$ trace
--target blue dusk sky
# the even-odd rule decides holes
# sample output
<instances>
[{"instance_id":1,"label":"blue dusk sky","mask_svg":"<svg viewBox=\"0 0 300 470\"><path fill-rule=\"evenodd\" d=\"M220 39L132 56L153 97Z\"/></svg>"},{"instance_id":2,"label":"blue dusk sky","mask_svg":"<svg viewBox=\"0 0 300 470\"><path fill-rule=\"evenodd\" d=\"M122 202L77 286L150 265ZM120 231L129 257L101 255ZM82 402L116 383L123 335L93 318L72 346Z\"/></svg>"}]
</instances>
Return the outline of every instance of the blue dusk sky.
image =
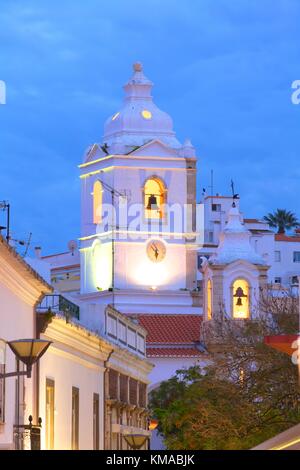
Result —
<instances>
[{"instance_id":1,"label":"blue dusk sky","mask_svg":"<svg viewBox=\"0 0 300 470\"><path fill-rule=\"evenodd\" d=\"M241 194L241 207L246 217L260 217L278 207L295 211L300 218L299 186L300 174L300 105L291 104L292 82L300 78L300 0L63 0L59 2L47 0L0 0L0 77L7 85L7 105L0 105L0 200L9 200L12 208L11 219L13 236L22 239L32 232L32 246L42 245L44 254L66 249L68 240L79 237L80 211L80 185L77 166L89 144L101 141L105 119L117 111L123 97L122 86L132 74L132 62L142 61L146 75L156 84L153 91L156 104L173 117L175 130L180 141L190 137L198 154L198 200L203 187L209 188L210 170L214 169L214 191L224 194L229 193L231 177L235 180L236 190ZM0 224L5 224L4 213L0 213Z\"/></svg>"}]
</instances>

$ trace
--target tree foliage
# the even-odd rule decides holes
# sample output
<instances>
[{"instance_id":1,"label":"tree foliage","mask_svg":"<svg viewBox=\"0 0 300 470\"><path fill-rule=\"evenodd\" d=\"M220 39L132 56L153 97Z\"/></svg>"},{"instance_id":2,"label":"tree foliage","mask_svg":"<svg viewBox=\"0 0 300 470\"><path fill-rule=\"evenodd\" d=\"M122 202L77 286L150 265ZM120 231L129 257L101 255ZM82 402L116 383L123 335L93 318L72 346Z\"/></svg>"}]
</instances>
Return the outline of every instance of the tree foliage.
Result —
<instances>
[{"instance_id":1,"label":"tree foliage","mask_svg":"<svg viewBox=\"0 0 300 470\"><path fill-rule=\"evenodd\" d=\"M300 223L297 218L295 214L293 212L285 210L286 209L278 209L273 213L268 213L265 217L264 215L264 220L272 227L278 229L278 233L284 234L286 230L289 230L300 225Z\"/></svg>"},{"instance_id":2,"label":"tree foliage","mask_svg":"<svg viewBox=\"0 0 300 470\"><path fill-rule=\"evenodd\" d=\"M164 382L151 394L150 405L160 424L159 430L163 435L168 449L248 449L284 430L300 422L300 398L297 367L293 365L290 357L269 347L264 344L264 336L298 332L298 312L297 300L289 294L279 298L271 298L267 292L260 295L260 310L252 321L235 321L222 314L207 323L203 329L203 340L210 352L210 357L205 368L195 367L185 370L177 371L176 375L169 380Z\"/></svg>"}]
</instances>

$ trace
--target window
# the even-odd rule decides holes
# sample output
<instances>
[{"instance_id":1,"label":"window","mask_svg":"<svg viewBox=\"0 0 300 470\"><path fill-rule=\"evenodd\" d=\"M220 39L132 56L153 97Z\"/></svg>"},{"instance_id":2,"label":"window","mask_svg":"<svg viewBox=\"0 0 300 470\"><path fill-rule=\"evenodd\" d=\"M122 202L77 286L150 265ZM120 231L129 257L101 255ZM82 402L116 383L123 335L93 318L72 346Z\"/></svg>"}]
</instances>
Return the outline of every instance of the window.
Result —
<instances>
[{"instance_id":1,"label":"window","mask_svg":"<svg viewBox=\"0 0 300 470\"><path fill-rule=\"evenodd\" d=\"M136 349L136 331L130 328L128 328L128 336L127 334L128 346L132 349Z\"/></svg>"},{"instance_id":2,"label":"window","mask_svg":"<svg viewBox=\"0 0 300 470\"><path fill-rule=\"evenodd\" d=\"M112 399L118 399L118 372L112 369L110 369L109 372L109 398Z\"/></svg>"},{"instance_id":3,"label":"window","mask_svg":"<svg viewBox=\"0 0 300 470\"><path fill-rule=\"evenodd\" d=\"M245 319L249 318L250 314L249 307L249 287L248 282L242 279L237 279L233 284L233 318L238 319Z\"/></svg>"},{"instance_id":4,"label":"window","mask_svg":"<svg viewBox=\"0 0 300 470\"><path fill-rule=\"evenodd\" d=\"M134 379L130 378L129 381L129 400L130 404L135 405L137 405L137 388L138 382Z\"/></svg>"},{"instance_id":5,"label":"window","mask_svg":"<svg viewBox=\"0 0 300 470\"><path fill-rule=\"evenodd\" d=\"M293 261L295 262L299 262L300 264L300 253L299 251L295 251L293 254Z\"/></svg>"},{"instance_id":6,"label":"window","mask_svg":"<svg viewBox=\"0 0 300 470\"><path fill-rule=\"evenodd\" d=\"M300 285L299 284L298 276L292 276L291 279L291 285L296 286Z\"/></svg>"},{"instance_id":7,"label":"window","mask_svg":"<svg viewBox=\"0 0 300 470\"><path fill-rule=\"evenodd\" d=\"M137 348L140 353L145 354L145 340L144 336L143 336L139 334L137 334Z\"/></svg>"},{"instance_id":8,"label":"window","mask_svg":"<svg viewBox=\"0 0 300 470\"><path fill-rule=\"evenodd\" d=\"M120 401L124 403L127 403L128 401L128 377L122 374L120 374Z\"/></svg>"},{"instance_id":9,"label":"window","mask_svg":"<svg viewBox=\"0 0 300 470\"><path fill-rule=\"evenodd\" d=\"M93 395L93 449L95 450L99 450L99 394L95 393Z\"/></svg>"},{"instance_id":10,"label":"window","mask_svg":"<svg viewBox=\"0 0 300 470\"><path fill-rule=\"evenodd\" d=\"M275 262L281 262L281 251L275 251L274 256Z\"/></svg>"},{"instance_id":11,"label":"window","mask_svg":"<svg viewBox=\"0 0 300 470\"><path fill-rule=\"evenodd\" d=\"M72 387L72 427L71 442L72 450L78 450L79 448L79 389L75 387Z\"/></svg>"},{"instance_id":12,"label":"window","mask_svg":"<svg viewBox=\"0 0 300 470\"><path fill-rule=\"evenodd\" d=\"M4 423L5 419L5 379L0 379L0 423ZM5 341L1 340L0 341L0 373L5 373L5 359L6 345Z\"/></svg>"},{"instance_id":13,"label":"window","mask_svg":"<svg viewBox=\"0 0 300 470\"><path fill-rule=\"evenodd\" d=\"M119 339L122 343L126 344L126 329L126 324L122 323L124 322L119 321L118 325L119 331Z\"/></svg>"},{"instance_id":14,"label":"window","mask_svg":"<svg viewBox=\"0 0 300 470\"><path fill-rule=\"evenodd\" d=\"M208 234L209 238L209 243L213 243L214 241L214 232L210 231Z\"/></svg>"},{"instance_id":15,"label":"window","mask_svg":"<svg viewBox=\"0 0 300 470\"><path fill-rule=\"evenodd\" d=\"M203 263L202 257L203 256L199 255L197 257L197 268L200 269L201 269L202 261Z\"/></svg>"},{"instance_id":16,"label":"window","mask_svg":"<svg viewBox=\"0 0 300 470\"><path fill-rule=\"evenodd\" d=\"M160 179L156 178L151 178L146 181L144 188L144 199L145 217L148 219L162 219L163 215L163 206L165 203L165 189L163 184Z\"/></svg>"},{"instance_id":17,"label":"window","mask_svg":"<svg viewBox=\"0 0 300 470\"><path fill-rule=\"evenodd\" d=\"M93 224L97 224L101 223L102 219L102 191L103 193L101 181L97 180L94 184L93 189Z\"/></svg>"},{"instance_id":18,"label":"window","mask_svg":"<svg viewBox=\"0 0 300 470\"><path fill-rule=\"evenodd\" d=\"M221 210L221 204L212 204L212 211L215 212L220 212Z\"/></svg>"},{"instance_id":19,"label":"window","mask_svg":"<svg viewBox=\"0 0 300 470\"><path fill-rule=\"evenodd\" d=\"M47 378L46 381L46 438L46 449L50 450L54 449L54 417L55 389L55 385L53 380Z\"/></svg>"},{"instance_id":20,"label":"window","mask_svg":"<svg viewBox=\"0 0 300 470\"><path fill-rule=\"evenodd\" d=\"M139 406L143 408L146 408L147 404L147 385L143 383L139 383Z\"/></svg>"},{"instance_id":21,"label":"window","mask_svg":"<svg viewBox=\"0 0 300 470\"><path fill-rule=\"evenodd\" d=\"M281 284L282 280L281 277L275 277L274 282L276 284Z\"/></svg>"},{"instance_id":22,"label":"window","mask_svg":"<svg viewBox=\"0 0 300 470\"><path fill-rule=\"evenodd\" d=\"M207 285L207 319L210 320L211 320L212 316L212 283L210 279L209 278Z\"/></svg>"},{"instance_id":23,"label":"window","mask_svg":"<svg viewBox=\"0 0 300 470\"><path fill-rule=\"evenodd\" d=\"M112 338L117 338L117 319L114 317L110 315L107 315L107 331L108 335L114 337Z\"/></svg>"}]
</instances>

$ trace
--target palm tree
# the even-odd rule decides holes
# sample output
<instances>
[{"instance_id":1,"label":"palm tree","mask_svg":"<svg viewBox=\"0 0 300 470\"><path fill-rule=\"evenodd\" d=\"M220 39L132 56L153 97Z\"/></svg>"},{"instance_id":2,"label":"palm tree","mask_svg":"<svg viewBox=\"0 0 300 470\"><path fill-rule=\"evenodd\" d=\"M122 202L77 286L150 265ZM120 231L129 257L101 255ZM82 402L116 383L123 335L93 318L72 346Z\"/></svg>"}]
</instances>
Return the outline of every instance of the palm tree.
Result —
<instances>
[{"instance_id":1,"label":"palm tree","mask_svg":"<svg viewBox=\"0 0 300 470\"><path fill-rule=\"evenodd\" d=\"M286 209L278 209L273 213L268 213L265 217L264 215L264 219L271 227L275 227L279 228L277 233L284 234L286 230L299 226L300 224L296 216L293 212L285 210Z\"/></svg>"}]
</instances>

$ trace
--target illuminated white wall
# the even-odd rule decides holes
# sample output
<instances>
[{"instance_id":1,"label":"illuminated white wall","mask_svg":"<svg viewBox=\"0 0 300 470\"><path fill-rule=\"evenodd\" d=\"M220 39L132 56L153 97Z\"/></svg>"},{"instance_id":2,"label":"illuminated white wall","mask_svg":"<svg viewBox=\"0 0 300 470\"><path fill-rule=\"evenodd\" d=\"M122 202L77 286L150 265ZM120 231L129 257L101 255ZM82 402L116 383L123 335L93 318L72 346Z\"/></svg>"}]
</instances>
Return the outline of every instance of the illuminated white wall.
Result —
<instances>
[{"instance_id":1,"label":"illuminated white wall","mask_svg":"<svg viewBox=\"0 0 300 470\"><path fill-rule=\"evenodd\" d=\"M122 289L139 287L146 289L153 287L168 290L184 289L186 286L186 253L184 245L174 244L165 242L166 249L166 257L161 261L156 263L151 261L148 256L146 250L148 242L126 243L120 242L117 244L116 259L116 286Z\"/></svg>"},{"instance_id":2,"label":"illuminated white wall","mask_svg":"<svg viewBox=\"0 0 300 470\"><path fill-rule=\"evenodd\" d=\"M7 341L23 338L30 338L34 337L34 319L33 306L28 304L22 297L21 285L18 291L17 276L15 280L15 287L12 283L8 288L8 283L9 275L0 269L0 339ZM7 378L5 382L5 423L0 425L0 449L12 447L13 443L13 426L16 422L15 417L15 396L16 378ZM25 378L25 405L24 414L26 423L29 415L33 413L33 380ZM16 369L16 361L15 356L7 345L6 350L6 372L14 372Z\"/></svg>"},{"instance_id":3,"label":"illuminated white wall","mask_svg":"<svg viewBox=\"0 0 300 470\"><path fill-rule=\"evenodd\" d=\"M79 388L79 450L93 449L93 393L98 393L100 400L99 408L100 426L100 449L103 447L103 371L98 367L91 363L87 363L82 354L77 351L73 352L65 352L59 348L52 347L41 360L40 371L40 397L39 404L40 414L44 424L41 437L42 449L45 449L45 426L46 420L45 416L46 406L46 379L53 379L55 387L54 438L54 450L66 450L71 449L72 417L71 418L72 406L72 386Z\"/></svg>"},{"instance_id":4,"label":"illuminated white wall","mask_svg":"<svg viewBox=\"0 0 300 470\"><path fill-rule=\"evenodd\" d=\"M112 246L111 242L101 242L96 239L91 246L81 251L81 292L85 293L108 290L112 284Z\"/></svg>"}]
</instances>

